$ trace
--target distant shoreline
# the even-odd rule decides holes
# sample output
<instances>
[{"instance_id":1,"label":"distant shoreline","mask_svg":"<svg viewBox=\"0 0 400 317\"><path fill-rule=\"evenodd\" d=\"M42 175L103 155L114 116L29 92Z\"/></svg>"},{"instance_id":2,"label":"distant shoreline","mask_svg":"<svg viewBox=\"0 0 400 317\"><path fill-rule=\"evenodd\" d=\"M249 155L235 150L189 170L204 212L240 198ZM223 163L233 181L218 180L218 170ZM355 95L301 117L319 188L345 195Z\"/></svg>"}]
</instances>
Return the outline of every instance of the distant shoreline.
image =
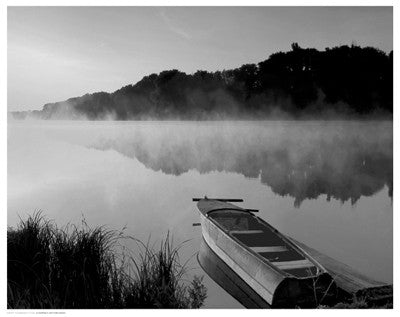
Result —
<instances>
[{"instance_id":1,"label":"distant shoreline","mask_svg":"<svg viewBox=\"0 0 400 317\"><path fill-rule=\"evenodd\" d=\"M101 92L70 98L64 101L45 104L41 110L10 112L14 119L32 118L36 119L101 120L189 120L193 121L214 120L287 120L299 119L303 120L360 119L373 117L384 118L391 118L393 114L393 51L388 54L376 48L344 45L319 51L313 48L301 48L297 43L293 43L291 51L274 53L267 59L256 64L247 64L235 69L212 72L198 70L192 74L187 74L176 69L168 70L146 76L134 85L128 85L111 93Z\"/></svg>"},{"instance_id":2,"label":"distant shoreline","mask_svg":"<svg viewBox=\"0 0 400 317\"><path fill-rule=\"evenodd\" d=\"M136 119L116 120L96 119L92 120L84 119L49 119L29 118L23 119L14 117L10 119L13 121L50 122L118 122L230 122L253 122L276 121L292 122L307 121L325 121L329 122L342 121L355 121L374 122L389 121L393 122L393 115L389 116L383 116L376 118L374 116L344 117L326 118L322 117L306 118L261 118L257 119L239 118L229 118L223 119L219 118L211 119L213 118L201 119L167 119L169 118L161 119ZM7 114L13 116L13 112L10 112Z\"/></svg>"}]
</instances>

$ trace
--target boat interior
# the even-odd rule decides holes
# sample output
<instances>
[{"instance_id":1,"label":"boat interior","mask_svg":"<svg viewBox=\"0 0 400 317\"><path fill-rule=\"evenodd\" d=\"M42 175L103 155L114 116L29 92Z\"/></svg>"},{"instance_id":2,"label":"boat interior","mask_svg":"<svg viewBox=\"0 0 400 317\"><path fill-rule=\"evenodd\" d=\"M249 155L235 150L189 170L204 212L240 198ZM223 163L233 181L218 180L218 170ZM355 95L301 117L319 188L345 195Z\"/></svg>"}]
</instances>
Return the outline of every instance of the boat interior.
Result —
<instances>
[{"instance_id":1,"label":"boat interior","mask_svg":"<svg viewBox=\"0 0 400 317\"><path fill-rule=\"evenodd\" d=\"M279 269L290 275L300 278L316 276L319 272L318 268L306 257L295 249L283 239L271 228L261 221L255 216L249 212L245 211L229 209L210 211L207 216L216 223L228 234L239 241L247 247Z\"/></svg>"}]
</instances>

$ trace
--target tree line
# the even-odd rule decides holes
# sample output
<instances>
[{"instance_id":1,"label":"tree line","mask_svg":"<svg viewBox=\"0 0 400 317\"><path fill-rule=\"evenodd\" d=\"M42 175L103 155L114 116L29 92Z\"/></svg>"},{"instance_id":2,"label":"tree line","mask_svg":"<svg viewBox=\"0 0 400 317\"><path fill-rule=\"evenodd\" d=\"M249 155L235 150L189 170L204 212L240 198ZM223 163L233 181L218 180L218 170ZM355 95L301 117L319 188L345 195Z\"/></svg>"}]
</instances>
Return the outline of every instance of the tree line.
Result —
<instances>
[{"instance_id":1,"label":"tree line","mask_svg":"<svg viewBox=\"0 0 400 317\"><path fill-rule=\"evenodd\" d=\"M83 117L92 120L111 118L116 120L169 119L201 120L210 119L251 119L281 117L289 116L293 118L310 117L323 117L331 114L354 117L365 117L378 116L391 117L393 110L393 51L388 54L376 48L344 45L319 51L313 48L301 48L297 43L293 43L290 51L274 53L267 59L256 64L246 64L234 69L212 72L200 70L192 74L187 74L176 69L164 71L146 76L134 85L128 85L112 93L100 92L69 99L65 101L46 104L41 111L13 113L15 118L23 118L28 115L45 119L78 119Z\"/></svg>"}]
</instances>

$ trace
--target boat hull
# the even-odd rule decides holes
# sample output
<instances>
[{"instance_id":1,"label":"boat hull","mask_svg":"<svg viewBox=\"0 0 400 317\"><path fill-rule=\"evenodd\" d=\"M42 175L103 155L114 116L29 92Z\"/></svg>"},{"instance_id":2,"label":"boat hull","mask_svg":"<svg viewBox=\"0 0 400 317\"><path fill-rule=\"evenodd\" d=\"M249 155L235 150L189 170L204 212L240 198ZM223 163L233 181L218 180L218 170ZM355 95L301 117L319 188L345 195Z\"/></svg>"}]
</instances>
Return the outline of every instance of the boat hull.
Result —
<instances>
[{"instance_id":1,"label":"boat hull","mask_svg":"<svg viewBox=\"0 0 400 317\"><path fill-rule=\"evenodd\" d=\"M199 263L202 269L206 272L209 277L246 308L270 308L270 305L263 299L245 282L238 276L236 272L229 267L226 263L219 258L203 239L202 240L197 257Z\"/></svg>"},{"instance_id":2,"label":"boat hull","mask_svg":"<svg viewBox=\"0 0 400 317\"><path fill-rule=\"evenodd\" d=\"M200 212L200 217L203 237L209 248L255 292L260 297L269 305L273 307L314 307L328 300L335 291L335 285L331 277L328 273L320 273L318 277L308 278L294 278L289 276L258 256L246 247L236 241L209 218L206 212Z\"/></svg>"},{"instance_id":3,"label":"boat hull","mask_svg":"<svg viewBox=\"0 0 400 317\"><path fill-rule=\"evenodd\" d=\"M218 228L215 224L202 214L200 214L201 220L203 238L207 244L217 255L224 262L261 297L268 303L272 305L274 292L283 279L282 275L269 269L266 269L264 262L262 260L255 257L244 247L234 241L224 232Z\"/></svg>"}]
</instances>

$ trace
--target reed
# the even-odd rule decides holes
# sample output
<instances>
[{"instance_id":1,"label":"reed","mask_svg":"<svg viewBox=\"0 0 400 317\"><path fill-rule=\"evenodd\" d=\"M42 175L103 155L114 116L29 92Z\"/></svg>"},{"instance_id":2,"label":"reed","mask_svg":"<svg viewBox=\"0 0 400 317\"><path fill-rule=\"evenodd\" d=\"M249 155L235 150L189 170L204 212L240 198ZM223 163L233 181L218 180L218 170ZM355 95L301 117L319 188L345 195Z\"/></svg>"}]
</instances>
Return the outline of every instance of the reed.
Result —
<instances>
[{"instance_id":1,"label":"reed","mask_svg":"<svg viewBox=\"0 0 400 317\"><path fill-rule=\"evenodd\" d=\"M179 250L185 242L174 248L170 234L168 233L165 239L160 243L160 248L155 250L154 248L137 240L137 243L140 250L138 253L139 257L136 259L131 258L134 268L135 275L128 291L127 303L128 307L147 308L197 308L201 307L206 297L206 291L201 278L195 276L189 286L182 282L186 273L188 260L182 264L179 257Z\"/></svg>"},{"instance_id":2,"label":"reed","mask_svg":"<svg viewBox=\"0 0 400 317\"><path fill-rule=\"evenodd\" d=\"M80 227L70 225L62 229L45 219L40 211L24 220L21 219L17 228L8 228L7 233L8 293L7 291L8 308L57 308L61 309L88 308L198 308L202 306L206 297L206 291L201 278L195 276L190 283L186 281L187 262L182 264L179 258L179 250L182 245L174 247L169 232L158 250L152 248L138 240L125 236L123 231L108 230L104 227L90 228L84 221ZM118 251L124 239L133 239L141 248L134 254L128 250Z\"/></svg>"}]
</instances>

